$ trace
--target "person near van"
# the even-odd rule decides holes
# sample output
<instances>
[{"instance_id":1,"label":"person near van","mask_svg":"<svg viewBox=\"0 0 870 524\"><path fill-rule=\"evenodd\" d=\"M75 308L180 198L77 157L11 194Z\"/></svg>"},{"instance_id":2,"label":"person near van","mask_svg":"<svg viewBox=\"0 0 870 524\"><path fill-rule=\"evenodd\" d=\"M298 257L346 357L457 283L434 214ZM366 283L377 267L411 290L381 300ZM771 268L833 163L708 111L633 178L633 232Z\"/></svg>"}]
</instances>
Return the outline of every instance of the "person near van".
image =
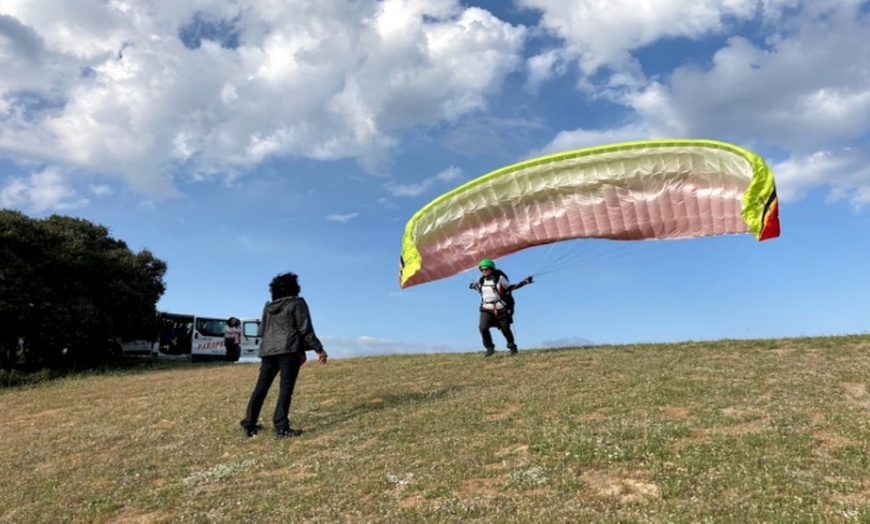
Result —
<instances>
[{"instance_id":1,"label":"person near van","mask_svg":"<svg viewBox=\"0 0 870 524\"><path fill-rule=\"evenodd\" d=\"M241 333L242 335L241 323L239 319L235 317L230 317L227 321L224 331L224 343L226 351L226 359L229 361L234 362L239 359L241 352L240 346L241 342Z\"/></svg>"},{"instance_id":2,"label":"person near van","mask_svg":"<svg viewBox=\"0 0 870 524\"><path fill-rule=\"evenodd\" d=\"M291 429L288 416L293 393L300 368L306 360L305 352L309 350L317 352L319 364L326 364L328 356L314 330L306 301L299 295L301 288L296 274L289 272L275 276L270 283L271 300L265 304L257 336L262 339L259 349L261 361L259 376L247 406L246 415L240 422L246 436L251 437L263 429L258 420L262 406L276 375L280 374L279 392L273 417L274 437L279 438L293 437L302 434L302 429Z\"/></svg>"},{"instance_id":3,"label":"person near van","mask_svg":"<svg viewBox=\"0 0 870 524\"><path fill-rule=\"evenodd\" d=\"M479 292L481 297L481 301L479 309L479 329L484 347L486 351L484 357L491 357L495 351L490 329L494 327L498 328L506 339L507 345L512 357L519 352L510 326L513 322L514 304L513 291L533 282L532 276L527 277L517 284L511 285L506 274L497 268L492 260L484 258L479 265L481 276L478 282L472 282L468 287Z\"/></svg>"}]
</instances>

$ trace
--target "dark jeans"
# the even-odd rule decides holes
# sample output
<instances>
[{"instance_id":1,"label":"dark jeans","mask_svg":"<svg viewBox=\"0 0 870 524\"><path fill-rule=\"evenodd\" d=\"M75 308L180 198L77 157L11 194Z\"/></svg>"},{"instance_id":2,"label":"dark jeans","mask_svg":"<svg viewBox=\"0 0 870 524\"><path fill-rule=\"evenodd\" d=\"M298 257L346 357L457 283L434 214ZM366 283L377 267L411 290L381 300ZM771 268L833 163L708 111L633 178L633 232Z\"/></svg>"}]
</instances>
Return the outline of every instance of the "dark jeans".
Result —
<instances>
[{"instance_id":1,"label":"dark jeans","mask_svg":"<svg viewBox=\"0 0 870 524\"><path fill-rule=\"evenodd\" d=\"M226 360L234 362L240 359L240 345L235 343L234 341L229 341L225 340L226 356Z\"/></svg>"},{"instance_id":2,"label":"dark jeans","mask_svg":"<svg viewBox=\"0 0 870 524\"><path fill-rule=\"evenodd\" d=\"M516 347L513 334L510 327L512 321L511 316L508 311L502 311L497 317L492 311L480 310L479 328L484 347L488 350L494 349L494 345L490 331L490 328L497 327L503 334L507 342L508 347L512 349Z\"/></svg>"},{"instance_id":3,"label":"dark jeans","mask_svg":"<svg viewBox=\"0 0 870 524\"><path fill-rule=\"evenodd\" d=\"M262 357L259 377L250 399L247 409L245 419L240 422L245 428L254 428L257 423L262 406L275 377L280 373L279 393L273 417L274 428L279 431L289 429L288 415L295 385L301 365L299 355L295 353L287 353L279 355Z\"/></svg>"}]
</instances>

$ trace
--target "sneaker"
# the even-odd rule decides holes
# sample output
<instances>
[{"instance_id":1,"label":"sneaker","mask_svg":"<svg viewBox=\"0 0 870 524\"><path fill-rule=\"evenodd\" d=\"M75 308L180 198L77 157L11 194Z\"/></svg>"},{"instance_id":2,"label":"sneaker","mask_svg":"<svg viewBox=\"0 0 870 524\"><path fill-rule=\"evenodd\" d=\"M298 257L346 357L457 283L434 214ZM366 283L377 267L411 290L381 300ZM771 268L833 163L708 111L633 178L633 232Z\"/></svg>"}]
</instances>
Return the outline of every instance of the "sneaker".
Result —
<instances>
[{"instance_id":1,"label":"sneaker","mask_svg":"<svg viewBox=\"0 0 870 524\"><path fill-rule=\"evenodd\" d=\"M249 426L242 424L242 430L246 437L253 437L265 428L261 425L257 424L253 426Z\"/></svg>"},{"instance_id":2,"label":"sneaker","mask_svg":"<svg viewBox=\"0 0 870 524\"><path fill-rule=\"evenodd\" d=\"M274 430L274 437L277 439L281 439L293 437L297 437L303 434L303 429L298 429L286 428L288 429L277 430L279 429Z\"/></svg>"},{"instance_id":3,"label":"sneaker","mask_svg":"<svg viewBox=\"0 0 870 524\"><path fill-rule=\"evenodd\" d=\"M491 356L495 353L494 349L487 349L484 356L486 357L490 357Z\"/></svg>"}]
</instances>

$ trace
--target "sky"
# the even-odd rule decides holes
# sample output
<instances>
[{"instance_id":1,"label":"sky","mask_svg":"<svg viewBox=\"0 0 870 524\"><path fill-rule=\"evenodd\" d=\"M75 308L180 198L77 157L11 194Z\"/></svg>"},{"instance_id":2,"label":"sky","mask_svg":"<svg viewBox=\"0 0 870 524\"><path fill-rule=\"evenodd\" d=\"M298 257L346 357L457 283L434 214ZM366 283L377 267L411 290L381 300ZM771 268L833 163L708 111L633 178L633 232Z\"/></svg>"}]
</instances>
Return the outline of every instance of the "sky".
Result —
<instances>
[{"instance_id":1,"label":"sky","mask_svg":"<svg viewBox=\"0 0 870 524\"><path fill-rule=\"evenodd\" d=\"M398 287L398 263L405 224L416 211L439 195L497 168L544 154L623 141L662 138L706 138L734 143L761 155L775 172L783 236L760 244L750 234L655 242L580 241L526 250L495 262L515 281L535 272L537 282L518 291L515 331L520 348L867 333L870 286L870 1L840 0L188 0L2 0L0 14L0 206L40 218L60 213L102 224L134 251L146 249L169 264L161 311L258 318L272 277L287 270L297 273L318 334L331 356L482 350L477 327L478 296L467 288L475 271L405 289Z\"/></svg>"}]
</instances>

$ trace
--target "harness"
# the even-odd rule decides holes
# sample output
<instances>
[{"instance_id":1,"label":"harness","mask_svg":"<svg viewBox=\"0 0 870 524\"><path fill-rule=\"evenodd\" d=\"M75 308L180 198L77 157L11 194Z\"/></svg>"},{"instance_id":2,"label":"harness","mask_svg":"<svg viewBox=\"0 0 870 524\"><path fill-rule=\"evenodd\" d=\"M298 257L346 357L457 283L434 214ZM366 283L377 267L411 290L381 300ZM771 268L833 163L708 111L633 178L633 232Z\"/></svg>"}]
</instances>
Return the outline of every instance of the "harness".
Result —
<instances>
[{"instance_id":1,"label":"harness","mask_svg":"<svg viewBox=\"0 0 870 524\"><path fill-rule=\"evenodd\" d=\"M496 314L501 310L505 310L512 315L514 308L514 302L512 294L499 286L499 282L502 277L509 278L501 270L495 269L490 277L481 276L479 280L481 299L481 310L491 311Z\"/></svg>"}]
</instances>

